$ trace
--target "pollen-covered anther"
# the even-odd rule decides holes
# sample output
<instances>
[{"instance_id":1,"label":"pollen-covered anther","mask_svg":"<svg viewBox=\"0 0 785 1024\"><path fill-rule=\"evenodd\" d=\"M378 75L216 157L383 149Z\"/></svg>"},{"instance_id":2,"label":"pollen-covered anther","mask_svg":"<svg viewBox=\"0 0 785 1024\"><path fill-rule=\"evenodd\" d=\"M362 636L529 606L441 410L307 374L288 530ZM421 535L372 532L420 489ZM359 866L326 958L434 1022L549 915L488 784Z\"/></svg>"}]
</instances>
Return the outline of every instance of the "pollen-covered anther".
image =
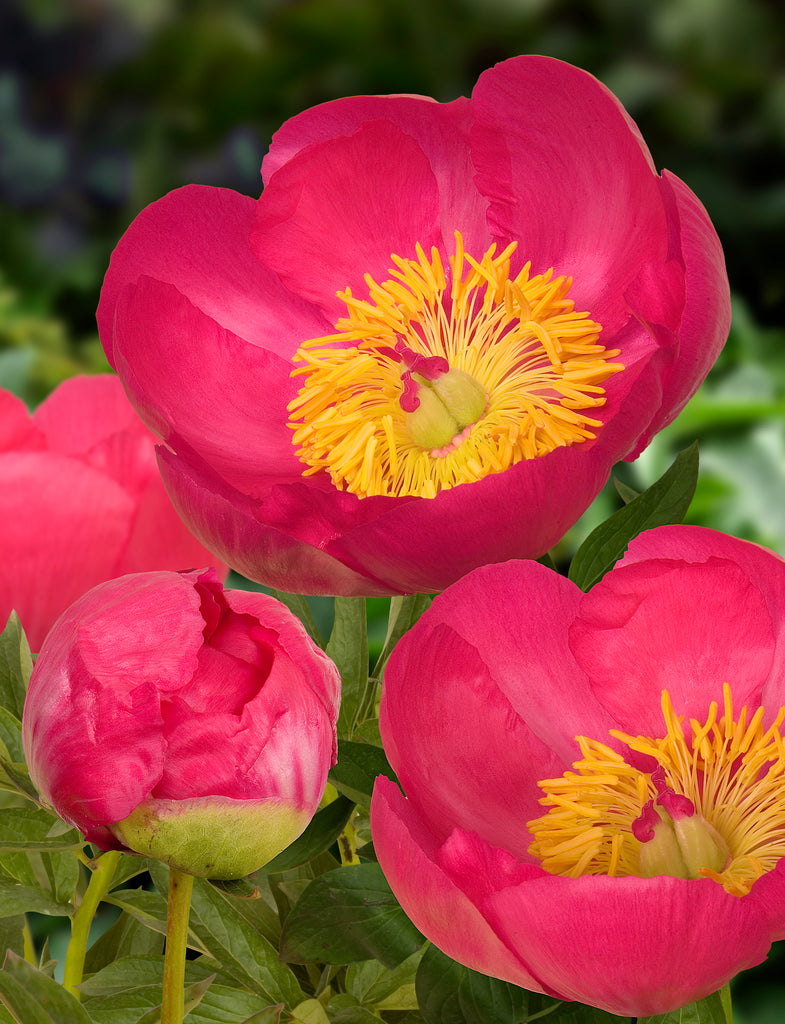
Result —
<instances>
[{"instance_id":1,"label":"pollen-covered anther","mask_svg":"<svg viewBox=\"0 0 785 1024\"><path fill-rule=\"evenodd\" d=\"M730 686L724 685L724 716L718 720L718 705L712 702L706 722L690 721L691 737L686 737L682 718L676 716L667 690L663 692L662 707L667 733L659 739L612 731L611 735L635 752L653 758L658 767L648 773L630 765L618 750L584 737L577 738L583 758L560 778L540 781L545 794L540 802L550 810L527 825L534 838L529 851L538 857L547 871L572 877L588 874L655 876L666 875L687 879L711 878L734 896L744 896L759 877L773 869L785 853L785 746L781 732L785 711L783 707L767 730L762 727L765 711L760 707L749 720L746 706L734 721Z\"/></svg>"},{"instance_id":2,"label":"pollen-covered anther","mask_svg":"<svg viewBox=\"0 0 785 1024\"><path fill-rule=\"evenodd\" d=\"M293 440L306 475L326 471L335 486L363 497L372 495L433 497L442 490L501 472L521 461L544 456L558 447L594 439L603 422L587 413L605 404L604 380L624 367L611 361L618 353L599 344L600 325L575 309L568 295L572 281L549 272L532 276L528 262L515 276L509 276L515 242L498 255L493 244L479 261L464 252L462 237L456 232L456 248L446 270L436 247L428 257L418 244L415 260L392 255L391 279L380 284L367 274L368 298L358 298L348 289L338 295L347 305L347 315L336 323L337 334L308 341L299 349L294 377L303 379L300 391L289 407Z\"/></svg>"}]
</instances>

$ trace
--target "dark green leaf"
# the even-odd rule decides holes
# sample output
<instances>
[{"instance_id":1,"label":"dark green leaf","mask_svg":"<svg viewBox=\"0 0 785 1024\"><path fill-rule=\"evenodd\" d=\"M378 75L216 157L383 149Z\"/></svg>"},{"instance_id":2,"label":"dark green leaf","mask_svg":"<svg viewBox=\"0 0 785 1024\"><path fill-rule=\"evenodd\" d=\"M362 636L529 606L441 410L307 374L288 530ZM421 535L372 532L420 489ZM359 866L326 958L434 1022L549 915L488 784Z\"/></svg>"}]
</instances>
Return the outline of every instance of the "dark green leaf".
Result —
<instances>
[{"instance_id":1,"label":"dark green leaf","mask_svg":"<svg viewBox=\"0 0 785 1024\"><path fill-rule=\"evenodd\" d=\"M21 722L10 712L4 708L0 708L0 751L4 760L9 760L15 763L24 763L25 757L22 745L21 732Z\"/></svg>"},{"instance_id":2,"label":"dark green leaf","mask_svg":"<svg viewBox=\"0 0 785 1024\"><path fill-rule=\"evenodd\" d=\"M80 867L78 859L72 851L58 851L54 853L41 853L41 862L49 882L49 888L54 898L62 902L72 902L80 878Z\"/></svg>"},{"instance_id":3,"label":"dark green leaf","mask_svg":"<svg viewBox=\"0 0 785 1024\"><path fill-rule=\"evenodd\" d=\"M305 863L329 848L337 839L350 817L355 803L345 797L341 796L317 812L302 835L260 870L258 874L267 874L285 871Z\"/></svg>"},{"instance_id":4,"label":"dark green leaf","mask_svg":"<svg viewBox=\"0 0 785 1024\"><path fill-rule=\"evenodd\" d=\"M365 598L351 597L335 597L335 618L332 632L325 651L335 663L341 675L341 704L338 723L338 737L350 739L358 723L367 717L369 688L369 674L366 607Z\"/></svg>"},{"instance_id":5,"label":"dark green leaf","mask_svg":"<svg viewBox=\"0 0 785 1024\"><path fill-rule=\"evenodd\" d=\"M210 986L213 980L212 976L201 981L188 985L184 989L184 1014L187 1014L193 1009L199 1005ZM160 1007L155 1007L139 1018L138 1024L160 1024L161 1013L160 1012Z\"/></svg>"},{"instance_id":6,"label":"dark green leaf","mask_svg":"<svg viewBox=\"0 0 785 1024\"><path fill-rule=\"evenodd\" d=\"M434 946L429 946L417 970L416 987L420 1011L427 1024L519 1024L527 1018L530 993L509 983L488 977L456 963Z\"/></svg>"},{"instance_id":7,"label":"dark green leaf","mask_svg":"<svg viewBox=\"0 0 785 1024\"><path fill-rule=\"evenodd\" d=\"M233 899L220 892L206 881L196 878L192 898L190 927L206 951L230 975L243 985L267 999L268 1003L283 1003L290 1009L305 998L293 974L279 959L277 950L238 910Z\"/></svg>"},{"instance_id":8,"label":"dark green leaf","mask_svg":"<svg viewBox=\"0 0 785 1024\"><path fill-rule=\"evenodd\" d=\"M630 541L641 532L658 526L682 522L693 496L698 476L698 450L696 443L680 453L663 476L645 491L611 516L588 536L573 557L568 577L583 590L588 591L623 555Z\"/></svg>"},{"instance_id":9,"label":"dark green leaf","mask_svg":"<svg viewBox=\"0 0 785 1024\"><path fill-rule=\"evenodd\" d=\"M375 958L387 967L394 968L418 949L424 940L399 906L377 863L346 866L320 875L310 883L285 921L281 941L281 956L285 961L300 963L311 961L340 964Z\"/></svg>"},{"instance_id":10,"label":"dark green leaf","mask_svg":"<svg viewBox=\"0 0 785 1024\"><path fill-rule=\"evenodd\" d=\"M720 990L701 1000L669 1013L639 1018L639 1024L732 1024L732 1020L729 1003L724 998L724 990Z\"/></svg>"},{"instance_id":11,"label":"dark green leaf","mask_svg":"<svg viewBox=\"0 0 785 1024\"><path fill-rule=\"evenodd\" d=\"M28 911L53 916L68 916L73 912L73 908L70 904L59 902L42 888L25 885L6 878L0 878L0 918L15 916Z\"/></svg>"},{"instance_id":12,"label":"dark green leaf","mask_svg":"<svg viewBox=\"0 0 785 1024\"><path fill-rule=\"evenodd\" d=\"M159 893L141 889L120 889L111 891L105 898L106 902L116 906L146 926L164 934L166 930L167 902Z\"/></svg>"},{"instance_id":13,"label":"dark green leaf","mask_svg":"<svg viewBox=\"0 0 785 1024\"><path fill-rule=\"evenodd\" d=\"M384 775L395 781L395 775L382 748L365 743L360 743L344 740L339 743L337 764L330 771L329 780L337 789L352 801L368 808L375 780L378 775Z\"/></svg>"},{"instance_id":14,"label":"dark green leaf","mask_svg":"<svg viewBox=\"0 0 785 1024\"><path fill-rule=\"evenodd\" d=\"M90 1017L78 1001L57 982L42 973L12 952L7 952L0 977L0 997L8 1008L18 1015L24 1024L66 1024L92 1024ZM20 990L24 991L25 999L20 999Z\"/></svg>"},{"instance_id":15,"label":"dark green leaf","mask_svg":"<svg viewBox=\"0 0 785 1024\"><path fill-rule=\"evenodd\" d=\"M38 801L38 794L30 778L26 765L21 763L16 763L9 761L3 757L0 757L0 766L14 788L27 797L36 802Z\"/></svg>"},{"instance_id":16,"label":"dark green leaf","mask_svg":"<svg viewBox=\"0 0 785 1024\"><path fill-rule=\"evenodd\" d=\"M16 613L12 612L0 637L0 705L21 723L27 686L32 670L32 660L29 646Z\"/></svg>"},{"instance_id":17,"label":"dark green leaf","mask_svg":"<svg viewBox=\"0 0 785 1024\"><path fill-rule=\"evenodd\" d=\"M31 850L50 851L80 849L85 843L80 833L61 820L39 807L4 808L0 817L0 851L16 851Z\"/></svg>"},{"instance_id":18,"label":"dark green leaf","mask_svg":"<svg viewBox=\"0 0 785 1024\"><path fill-rule=\"evenodd\" d=\"M159 955L163 952L163 934L150 929L127 913L123 913L88 949L85 960L85 973L93 975L125 958Z\"/></svg>"},{"instance_id":19,"label":"dark green leaf","mask_svg":"<svg viewBox=\"0 0 785 1024\"><path fill-rule=\"evenodd\" d=\"M431 596L424 594L416 594L405 596L395 596L390 599L390 608L388 630L384 645L373 671L374 677L381 677L385 665L396 644L400 639L416 622L432 602Z\"/></svg>"},{"instance_id":20,"label":"dark green leaf","mask_svg":"<svg viewBox=\"0 0 785 1024\"><path fill-rule=\"evenodd\" d=\"M250 880L246 878L225 880L209 879L210 884L221 892L235 899L244 900L255 900L259 898L259 888Z\"/></svg>"},{"instance_id":21,"label":"dark green leaf","mask_svg":"<svg viewBox=\"0 0 785 1024\"><path fill-rule=\"evenodd\" d=\"M20 915L0 919L0 953L4 956L6 951L10 949L19 956L24 956L24 929L26 922L25 915Z\"/></svg>"},{"instance_id":22,"label":"dark green leaf","mask_svg":"<svg viewBox=\"0 0 785 1024\"><path fill-rule=\"evenodd\" d=\"M387 968L375 960L368 960L350 965L347 969L345 982L347 990L363 1005L378 1010L408 1010L417 1008L415 989L415 976L426 948L422 947L392 970Z\"/></svg>"}]
</instances>

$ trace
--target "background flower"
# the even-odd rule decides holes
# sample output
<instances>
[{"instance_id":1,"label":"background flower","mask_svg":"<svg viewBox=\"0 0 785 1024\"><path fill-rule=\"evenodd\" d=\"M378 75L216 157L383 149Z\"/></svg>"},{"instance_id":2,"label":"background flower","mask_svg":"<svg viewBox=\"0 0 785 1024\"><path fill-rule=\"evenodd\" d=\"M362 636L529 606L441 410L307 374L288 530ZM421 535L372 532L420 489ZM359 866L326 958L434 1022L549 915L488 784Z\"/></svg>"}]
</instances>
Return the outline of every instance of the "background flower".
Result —
<instances>
[{"instance_id":1,"label":"background flower","mask_svg":"<svg viewBox=\"0 0 785 1024\"><path fill-rule=\"evenodd\" d=\"M174 502L194 531L244 575L279 588L313 593L378 594L439 590L478 564L541 554L557 541L597 494L617 458L633 457L679 410L706 374L726 337L729 320L728 288L719 242L699 201L674 175L657 176L641 138L615 98L591 76L558 61L532 57L506 61L482 75L471 98L442 105L421 97L356 97L313 108L283 125L264 163L265 190L258 202L225 190L186 187L143 211L119 244L105 281L99 312L102 341L140 415L163 440L160 468ZM406 440L403 391L409 370L420 390L435 377L412 363L419 357L446 356L446 366L475 376L489 400L480 420L456 418L461 439L431 452ZM497 378L454 350L456 330L439 319L462 305L450 289L463 269L460 246L476 261L487 259L493 286L464 303L470 336L484 301L503 311L488 346L509 360ZM442 326L427 340L426 316L384 312L391 292L385 281L395 260L406 281L437 279L436 260L446 269L446 292L429 283L424 301ZM331 369L361 336L355 300L370 296L373 322L370 360L382 373L379 389L365 375ZM373 392L392 408L393 425L371 420L355 404ZM386 476L416 457L427 468L388 494ZM515 327L531 316L538 324L520 350L507 352ZM574 318L581 310L602 327L598 347ZM502 428L495 417L500 393L512 394L514 407ZM582 356L593 364L571 368L566 352L580 334ZM446 458L457 462L456 478L447 489L437 479ZM308 392L313 361L323 363L325 384ZM539 278L550 270L569 279L553 293ZM291 376L298 347L315 339L324 343L299 351L301 375ZM515 383L522 366L536 370L536 382ZM332 385L344 377L350 381L343 398ZM568 320L563 338L552 318ZM573 391L553 401L566 380ZM558 340L535 346L543 332ZM568 420L585 432L571 436Z\"/></svg>"},{"instance_id":2,"label":"background flower","mask_svg":"<svg viewBox=\"0 0 785 1024\"><path fill-rule=\"evenodd\" d=\"M785 803L781 790L782 740L765 740L766 730L782 724L785 641L785 562L760 547L700 528L664 527L637 537L621 563L588 593L536 563L515 562L479 569L442 594L398 646L386 668L380 723L386 751L406 795L385 778L377 781L371 813L375 850L393 890L416 925L446 953L463 964L539 992L586 1002L621 1015L644 1016L678 1008L720 989L736 973L763 960L772 941L785 936ZM676 869L645 879L637 860L641 846L631 825L658 787L649 777L657 762L649 752L665 737L658 754L675 791L695 801L694 824L713 823L728 844L731 860L701 877L678 877ZM683 729L663 722L662 690L666 690L689 739L693 727L715 744L715 769L691 751L679 762L673 753ZM556 793L550 853L540 826L550 793ZM632 794L607 780L632 779ZM625 823L619 824L623 802L632 804ZM730 715L722 684L733 698ZM575 808L597 808L583 818Z\"/></svg>"},{"instance_id":3,"label":"background flower","mask_svg":"<svg viewBox=\"0 0 785 1024\"><path fill-rule=\"evenodd\" d=\"M318 806L336 750L335 730L340 691L339 675L333 664L310 640L298 620L280 603L265 595L221 589L213 569L184 573L158 572L128 575L95 587L67 609L48 636L31 677L23 718L23 742L31 777L45 801L100 848L130 850L156 857L188 873L211 877L240 877L263 865L302 832Z\"/></svg>"},{"instance_id":4,"label":"background flower","mask_svg":"<svg viewBox=\"0 0 785 1024\"><path fill-rule=\"evenodd\" d=\"M186 569L212 563L223 576L226 568L197 541L174 512L157 472L152 436L130 407L115 376L74 377L60 385L31 417L21 400L0 390L0 516L3 526L0 542L0 622L4 623L13 608L18 612L32 649L38 651L48 630L69 604L95 584L129 572L151 569Z\"/></svg>"}]
</instances>

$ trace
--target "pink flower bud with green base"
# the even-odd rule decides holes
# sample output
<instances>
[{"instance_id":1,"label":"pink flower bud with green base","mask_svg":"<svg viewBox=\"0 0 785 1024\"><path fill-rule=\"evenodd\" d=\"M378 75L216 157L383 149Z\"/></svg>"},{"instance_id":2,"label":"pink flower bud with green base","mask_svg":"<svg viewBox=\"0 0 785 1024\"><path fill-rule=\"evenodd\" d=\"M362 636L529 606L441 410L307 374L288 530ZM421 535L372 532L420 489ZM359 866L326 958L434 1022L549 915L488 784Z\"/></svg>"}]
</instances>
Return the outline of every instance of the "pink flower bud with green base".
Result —
<instances>
[{"instance_id":1,"label":"pink flower bud with green base","mask_svg":"<svg viewBox=\"0 0 785 1024\"><path fill-rule=\"evenodd\" d=\"M212 569L184 573L162 572L129 575L92 589L63 614L46 638L31 679L24 713L23 740L31 776L43 799L102 850L117 849L154 857L185 873L214 878L239 878L262 866L301 834L318 806L336 751L335 729L341 684L335 666L310 640L299 621L279 602L262 594L222 589Z\"/></svg>"}]
</instances>

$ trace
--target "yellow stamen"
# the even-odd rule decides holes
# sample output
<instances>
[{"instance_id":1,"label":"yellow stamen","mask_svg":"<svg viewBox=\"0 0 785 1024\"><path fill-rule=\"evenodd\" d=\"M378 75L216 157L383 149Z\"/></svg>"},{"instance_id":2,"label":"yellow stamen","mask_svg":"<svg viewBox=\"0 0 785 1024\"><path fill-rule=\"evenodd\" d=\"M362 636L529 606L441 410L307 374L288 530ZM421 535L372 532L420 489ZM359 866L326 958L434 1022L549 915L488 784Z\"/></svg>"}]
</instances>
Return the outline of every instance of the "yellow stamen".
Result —
<instances>
[{"instance_id":1,"label":"yellow stamen","mask_svg":"<svg viewBox=\"0 0 785 1024\"><path fill-rule=\"evenodd\" d=\"M656 739L611 730L611 734L634 751L653 757L664 772L665 784L692 802L696 813L721 836L731 853L721 872L706 866L699 873L721 884L730 895L746 896L754 882L785 856L785 746L781 733L785 707L766 730L761 724L766 712L759 707L749 719L746 706L734 722L730 686L723 685L723 717L718 719L718 704L713 701L704 724L692 719L686 736L682 717L676 715L667 690L661 696L666 735ZM640 875L641 842L633 835L632 824L641 814L646 803L658 795L650 774L628 765L621 754L596 741L581 736L577 740L583 757L561 778L540 781L545 796L539 801L550 810L527 825L535 839L529 848L548 872L577 878L580 874Z\"/></svg>"},{"instance_id":2,"label":"yellow stamen","mask_svg":"<svg viewBox=\"0 0 785 1024\"><path fill-rule=\"evenodd\" d=\"M336 487L361 496L435 496L439 491L501 472L515 464L594 437L603 423L585 412L605 404L603 381L624 366L610 361L620 353L598 344L601 326L575 308L568 295L572 280L547 274L530 275L530 263L510 279L510 262L516 242L497 255L493 244L479 261L465 252L458 232L448 273L435 247L429 257L418 244L415 260L392 255L391 279L380 284L367 274L368 299L356 298L349 289L338 295L347 306L347 315L336 323L337 333L308 341L298 350L293 376L303 378L301 389L289 406L294 443L306 475L326 470ZM448 398L443 417L436 404L425 425L406 411L405 389L430 387L441 378ZM445 365L429 375L407 365L415 358L443 360ZM458 424L450 442L428 445L428 438L451 434L449 424Z\"/></svg>"}]
</instances>

